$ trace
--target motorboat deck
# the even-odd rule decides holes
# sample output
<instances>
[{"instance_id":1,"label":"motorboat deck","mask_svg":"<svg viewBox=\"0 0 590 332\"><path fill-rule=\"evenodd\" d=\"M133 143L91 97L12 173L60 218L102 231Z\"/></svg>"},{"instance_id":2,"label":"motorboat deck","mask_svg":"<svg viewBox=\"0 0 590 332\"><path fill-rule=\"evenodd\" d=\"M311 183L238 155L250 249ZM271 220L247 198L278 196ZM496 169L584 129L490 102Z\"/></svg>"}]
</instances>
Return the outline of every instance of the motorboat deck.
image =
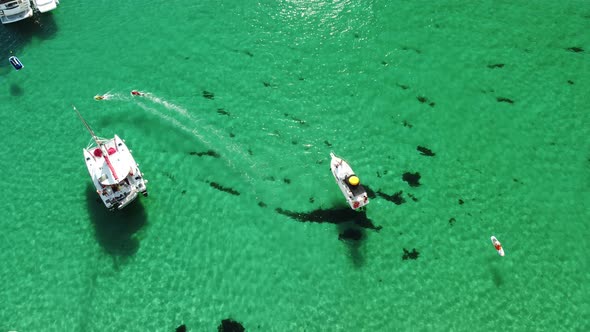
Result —
<instances>
[{"instance_id":1,"label":"motorboat deck","mask_svg":"<svg viewBox=\"0 0 590 332\"><path fill-rule=\"evenodd\" d=\"M367 193L365 189L360 183L360 179L356 175L348 163L341 158L334 155L334 153L330 153L331 159L331 163L330 167L333 175L344 196L352 209L356 210L361 208L368 204L369 202Z\"/></svg>"}]
</instances>

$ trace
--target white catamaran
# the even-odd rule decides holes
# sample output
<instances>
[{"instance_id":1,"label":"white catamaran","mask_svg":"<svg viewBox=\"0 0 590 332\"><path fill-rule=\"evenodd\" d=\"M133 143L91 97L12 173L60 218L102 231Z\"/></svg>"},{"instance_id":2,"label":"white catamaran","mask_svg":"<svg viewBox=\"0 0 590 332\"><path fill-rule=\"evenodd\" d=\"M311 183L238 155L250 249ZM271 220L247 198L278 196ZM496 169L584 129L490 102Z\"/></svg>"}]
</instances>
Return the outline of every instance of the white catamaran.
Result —
<instances>
[{"instance_id":1,"label":"white catamaran","mask_svg":"<svg viewBox=\"0 0 590 332\"><path fill-rule=\"evenodd\" d=\"M93 138L88 147L83 149L84 158L93 183L99 195L107 208L111 210L118 209L122 209L134 200L140 193L146 196L148 195L146 185L148 181L144 179L138 165L123 140L116 135L111 139L98 138L88 124L81 115L79 111L74 107L74 109L85 126Z\"/></svg>"}]
</instances>

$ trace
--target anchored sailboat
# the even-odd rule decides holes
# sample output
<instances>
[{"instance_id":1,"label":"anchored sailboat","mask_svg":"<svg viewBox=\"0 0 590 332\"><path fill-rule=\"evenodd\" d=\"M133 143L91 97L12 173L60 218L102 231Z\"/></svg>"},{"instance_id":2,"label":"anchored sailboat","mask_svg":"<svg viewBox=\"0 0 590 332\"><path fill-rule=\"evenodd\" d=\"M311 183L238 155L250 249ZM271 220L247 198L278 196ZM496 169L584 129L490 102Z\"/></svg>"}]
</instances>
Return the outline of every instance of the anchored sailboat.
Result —
<instances>
[{"instance_id":1,"label":"anchored sailboat","mask_svg":"<svg viewBox=\"0 0 590 332\"><path fill-rule=\"evenodd\" d=\"M92 141L83 151L87 167L93 183L98 193L106 207L111 210L118 209L122 209L134 200L140 193L146 196L148 195L146 185L148 181L144 179L138 165L123 140L116 135L111 139L98 138L74 105L73 107L82 122L92 137Z\"/></svg>"}]
</instances>

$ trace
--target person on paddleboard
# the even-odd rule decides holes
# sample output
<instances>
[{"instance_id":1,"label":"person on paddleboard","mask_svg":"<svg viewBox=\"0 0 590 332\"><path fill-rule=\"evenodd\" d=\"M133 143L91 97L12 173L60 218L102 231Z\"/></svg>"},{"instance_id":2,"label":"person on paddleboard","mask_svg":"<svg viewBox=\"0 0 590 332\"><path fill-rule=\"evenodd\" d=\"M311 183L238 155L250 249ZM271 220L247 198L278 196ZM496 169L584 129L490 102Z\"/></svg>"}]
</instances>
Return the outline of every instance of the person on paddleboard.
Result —
<instances>
[{"instance_id":1,"label":"person on paddleboard","mask_svg":"<svg viewBox=\"0 0 590 332\"><path fill-rule=\"evenodd\" d=\"M502 249L502 246L501 245L497 240L494 244L495 249L498 251Z\"/></svg>"},{"instance_id":2,"label":"person on paddleboard","mask_svg":"<svg viewBox=\"0 0 590 332\"><path fill-rule=\"evenodd\" d=\"M492 236L491 239L492 243L500 256L504 256L504 251L501 244L495 237L496 236Z\"/></svg>"},{"instance_id":3,"label":"person on paddleboard","mask_svg":"<svg viewBox=\"0 0 590 332\"><path fill-rule=\"evenodd\" d=\"M107 93L99 95L95 95L94 98L94 99L98 101L103 100L107 100L114 96L108 92Z\"/></svg>"}]
</instances>

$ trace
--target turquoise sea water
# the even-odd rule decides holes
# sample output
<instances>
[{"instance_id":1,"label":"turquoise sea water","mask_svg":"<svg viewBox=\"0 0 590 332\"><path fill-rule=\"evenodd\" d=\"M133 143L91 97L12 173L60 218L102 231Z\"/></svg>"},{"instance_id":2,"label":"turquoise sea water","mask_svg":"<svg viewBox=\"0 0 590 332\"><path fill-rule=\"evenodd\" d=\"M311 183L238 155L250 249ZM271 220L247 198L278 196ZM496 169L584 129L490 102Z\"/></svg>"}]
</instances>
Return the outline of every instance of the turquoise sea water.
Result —
<instances>
[{"instance_id":1,"label":"turquoise sea water","mask_svg":"<svg viewBox=\"0 0 590 332\"><path fill-rule=\"evenodd\" d=\"M589 279L590 123L590 3L586 1L478 1L276 1L164 2L63 1L56 11L25 22L0 27L0 100L0 140L3 202L0 214L0 331L171 331L185 323L189 331L216 331L224 318L238 321L249 331L586 331L590 329ZM150 196L117 213L106 212L91 186L81 151L91 139L71 108L74 103L101 137L124 137L148 180ZM349 161L364 184L377 193L364 213L347 213L346 204L328 169L330 150ZM506 249L506 257L498 257L488 238L495 234ZM26 66L17 72L6 61L12 51ZM418 172L421 185L413 187L401 177ZM111 100L94 101L94 94L112 93ZM142 98L128 95L133 88L150 94ZM416 147L429 148L436 156L422 156ZM385 199L401 191L400 205ZM241 194L214 189L212 182ZM403 260L404 250L420 254ZM342 238L342 234L361 236L358 240Z\"/></svg>"}]
</instances>

